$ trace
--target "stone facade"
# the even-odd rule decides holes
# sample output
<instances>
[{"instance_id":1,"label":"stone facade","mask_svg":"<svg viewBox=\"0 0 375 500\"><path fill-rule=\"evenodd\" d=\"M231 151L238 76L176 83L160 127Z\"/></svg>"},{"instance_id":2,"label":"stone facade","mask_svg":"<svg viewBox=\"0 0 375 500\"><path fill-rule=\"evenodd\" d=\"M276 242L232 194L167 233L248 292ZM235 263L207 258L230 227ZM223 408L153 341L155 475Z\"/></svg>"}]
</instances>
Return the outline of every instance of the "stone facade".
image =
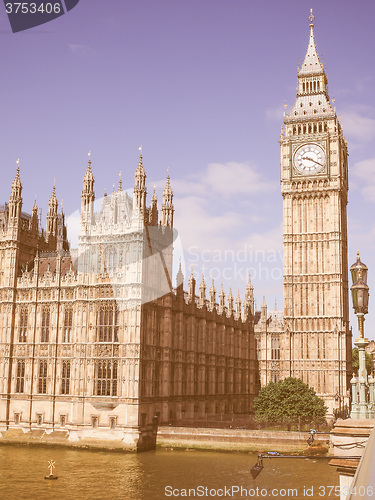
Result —
<instances>
[{"instance_id":1,"label":"stone facade","mask_svg":"<svg viewBox=\"0 0 375 500\"><path fill-rule=\"evenodd\" d=\"M269 382L276 382L281 380L281 361L282 357L281 348L281 340L283 339L284 325L283 311L278 310L275 303L275 309L272 311L268 311L266 302L264 297L260 312L256 311L254 315L254 331L257 347L257 356L259 365L260 383L262 387L266 386Z\"/></svg>"},{"instance_id":2,"label":"stone facade","mask_svg":"<svg viewBox=\"0 0 375 500\"><path fill-rule=\"evenodd\" d=\"M154 447L156 424L180 423L187 418L192 424L206 414L249 414L257 387L257 370L253 321L253 289L249 283L244 304L229 295L227 303L222 289L217 302L213 283L207 300L204 279L196 296L194 276L190 277L188 291L183 292L183 276L180 268L177 278L178 288L173 290L171 279L173 251L173 194L168 175L159 219L155 191L150 206L146 206L146 175L141 154L135 176L133 197L123 191L121 183L111 196L104 196L99 211L95 205L94 179L90 160L83 180L79 248L69 252L63 211L59 211L54 187L49 204L46 232L41 229L35 202L31 215L22 212L22 186L18 168L9 201L0 212L0 410L0 432L18 429L32 433L38 429L50 433L65 431L72 442L113 442L130 449L147 449Z\"/></svg>"}]
</instances>

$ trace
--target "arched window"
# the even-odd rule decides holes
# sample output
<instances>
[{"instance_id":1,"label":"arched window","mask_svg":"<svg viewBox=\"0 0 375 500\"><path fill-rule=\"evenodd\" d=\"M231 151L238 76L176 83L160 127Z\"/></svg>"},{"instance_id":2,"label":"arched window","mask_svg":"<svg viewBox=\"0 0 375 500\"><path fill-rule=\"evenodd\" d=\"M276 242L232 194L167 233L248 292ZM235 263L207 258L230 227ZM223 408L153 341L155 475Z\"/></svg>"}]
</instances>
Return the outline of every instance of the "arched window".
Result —
<instances>
[{"instance_id":1,"label":"arched window","mask_svg":"<svg viewBox=\"0 0 375 500\"><path fill-rule=\"evenodd\" d=\"M107 360L101 359L96 362L95 373L95 394L99 396L117 396L117 386L118 364L117 360Z\"/></svg>"},{"instance_id":2,"label":"arched window","mask_svg":"<svg viewBox=\"0 0 375 500\"><path fill-rule=\"evenodd\" d=\"M117 304L110 303L112 304L106 304L100 305L99 310L97 316L97 342L118 342L118 328L119 314Z\"/></svg>"},{"instance_id":3,"label":"arched window","mask_svg":"<svg viewBox=\"0 0 375 500\"><path fill-rule=\"evenodd\" d=\"M17 362L16 383L16 393L22 393L24 392L24 388L25 368L25 361L22 360Z\"/></svg>"},{"instance_id":4,"label":"arched window","mask_svg":"<svg viewBox=\"0 0 375 500\"><path fill-rule=\"evenodd\" d=\"M43 306L42 313L41 337L41 342L49 342L49 338L50 320L50 310L49 306Z\"/></svg>"},{"instance_id":5,"label":"arched window","mask_svg":"<svg viewBox=\"0 0 375 500\"><path fill-rule=\"evenodd\" d=\"M47 392L47 372L48 368L47 361L43 360L39 362L39 369L38 386L38 390L39 394L46 394Z\"/></svg>"},{"instance_id":6,"label":"arched window","mask_svg":"<svg viewBox=\"0 0 375 500\"><path fill-rule=\"evenodd\" d=\"M65 309L64 319L63 340L64 343L72 342L72 330L73 314L73 310L72 306L66 306Z\"/></svg>"},{"instance_id":7,"label":"arched window","mask_svg":"<svg viewBox=\"0 0 375 500\"><path fill-rule=\"evenodd\" d=\"M61 394L69 394L70 392L70 380L71 366L71 362L67 360L65 360L62 365L61 386Z\"/></svg>"},{"instance_id":8,"label":"arched window","mask_svg":"<svg viewBox=\"0 0 375 500\"><path fill-rule=\"evenodd\" d=\"M26 342L27 338L27 333L28 315L28 311L27 307L21 307L20 312L19 334L19 342Z\"/></svg>"}]
</instances>

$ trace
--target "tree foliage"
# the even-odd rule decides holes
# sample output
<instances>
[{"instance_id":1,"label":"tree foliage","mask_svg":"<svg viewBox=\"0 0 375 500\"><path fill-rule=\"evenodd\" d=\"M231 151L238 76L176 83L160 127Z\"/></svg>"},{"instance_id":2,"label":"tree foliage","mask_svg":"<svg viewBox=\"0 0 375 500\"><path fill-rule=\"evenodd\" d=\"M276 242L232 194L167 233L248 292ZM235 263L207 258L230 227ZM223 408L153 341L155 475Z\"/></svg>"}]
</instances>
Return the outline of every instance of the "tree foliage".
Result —
<instances>
[{"instance_id":1,"label":"tree foliage","mask_svg":"<svg viewBox=\"0 0 375 500\"><path fill-rule=\"evenodd\" d=\"M265 387L261 389L258 396L254 401L255 418L257 421L280 422L285 422L300 417L304 419L317 420L323 419L327 411L324 401L318 397L313 389L299 379L290 377L276 383L271 382Z\"/></svg>"},{"instance_id":2,"label":"tree foliage","mask_svg":"<svg viewBox=\"0 0 375 500\"><path fill-rule=\"evenodd\" d=\"M352 352L352 363L353 373L358 373L359 367L359 353L358 348L354 348ZM367 370L368 375L369 374L373 371L374 367L373 361L371 356L369 353L365 352L365 362Z\"/></svg>"}]
</instances>

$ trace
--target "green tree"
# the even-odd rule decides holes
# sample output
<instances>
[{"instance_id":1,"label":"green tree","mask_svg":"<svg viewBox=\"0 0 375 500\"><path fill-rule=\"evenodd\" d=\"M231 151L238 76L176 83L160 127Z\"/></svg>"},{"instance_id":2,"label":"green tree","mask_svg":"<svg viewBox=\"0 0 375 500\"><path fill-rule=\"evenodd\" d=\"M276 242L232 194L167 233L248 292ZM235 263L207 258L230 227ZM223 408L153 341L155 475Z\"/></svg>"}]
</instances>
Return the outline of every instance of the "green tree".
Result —
<instances>
[{"instance_id":1,"label":"green tree","mask_svg":"<svg viewBox=\"0 0 375 500\"><path fill-rule=\"evenodd\" d=\"M352 363L353 373L358 373L359 365L359 357L358 348L354 348L352 352ZM372 371L374 371L374 366L372 358L370 354L366 352L365 353L365 362L368 374L371 374Z\"/></svg>"},{"instance_id":2,"label":"green tree","mask_svg":"<svg viewBox=\"0 0 375 500\"><path fill-rule=\"evenodd\" d=\"M297 417L316 421L324 418L327 410L323 400L318 397L313 389L299 379L290 377L276 383L272 382L261 389L258 396L254 401L255 418L257 421L280 422L288 422L292 421Z\"/></svg>"}]
</instances>

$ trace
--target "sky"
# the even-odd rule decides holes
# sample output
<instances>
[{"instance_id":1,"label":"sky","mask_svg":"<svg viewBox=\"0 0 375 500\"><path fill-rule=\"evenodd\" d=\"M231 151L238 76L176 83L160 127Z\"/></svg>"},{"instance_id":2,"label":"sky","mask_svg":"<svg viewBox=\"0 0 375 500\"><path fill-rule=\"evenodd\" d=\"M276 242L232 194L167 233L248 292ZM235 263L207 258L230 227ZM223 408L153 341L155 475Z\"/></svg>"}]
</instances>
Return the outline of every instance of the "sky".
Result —
<instances>
[{"instance_id":1,"label":"sky","mask_svg":"<svg viewBox=\"0 0 375 500\"><path fill-rule=\"evenodd\" d=\"M299 0L136 0L80 0L78 6L58 19L30 30L12 34L2 2L0 6L0 66L2 71L0 101L0 203L7 202L19 157L24 201L23 210L30 212L36 195L44 223L49 198L56 179L56 193L67 217L79 209L82 182L90 150L97 198L118 183L120 170L124 187L132 188L141 144L147 179L149 203L154 184L160 203L168 167L174 192L175 226L179 234L178 246L186 278L192 268L199 279L203 271L208 289L213 277L218 291L223 280L225 290L243 297L249 270L252 276L258 308L264 294L269 308L282 308L282 200L280 192L280 165L279 138L285 102L289 111L295 100L298 62L302 62L307 49L310 7L315 14L315 41L327 71L330 98L335 97L335 104L349 147L349 201L348 206L349 264L354 263L358 249L369 268L370 295L375 283L375 109L373 95L375 80L373 20L375 16L375 3L371 0L311 0L307 2ZM375 305L371 297L365 332L368 337L375 338ZM352 314L354 337L358 326Z\"/></svg>"}]
</instances>

